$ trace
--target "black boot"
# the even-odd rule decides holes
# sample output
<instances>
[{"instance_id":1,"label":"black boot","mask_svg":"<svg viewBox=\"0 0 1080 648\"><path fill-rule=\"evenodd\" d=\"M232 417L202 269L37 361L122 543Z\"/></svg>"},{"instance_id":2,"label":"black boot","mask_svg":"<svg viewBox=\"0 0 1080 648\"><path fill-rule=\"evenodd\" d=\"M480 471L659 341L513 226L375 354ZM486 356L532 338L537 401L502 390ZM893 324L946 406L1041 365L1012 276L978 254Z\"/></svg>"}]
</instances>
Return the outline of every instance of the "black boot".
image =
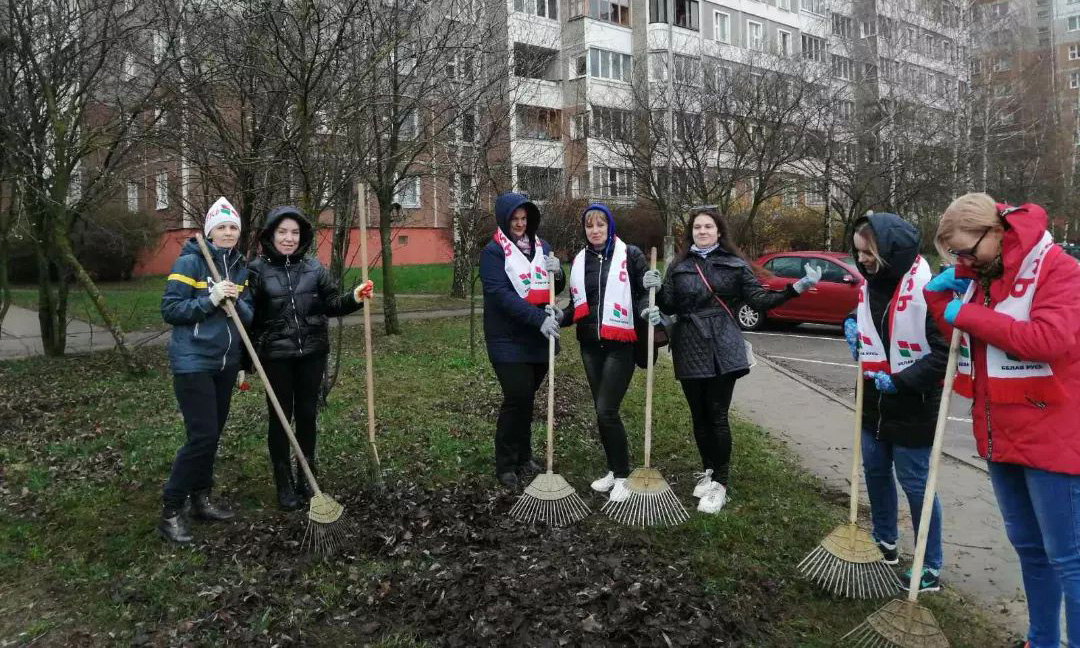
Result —
<instances>
[{"instance_id":1,"label":"black boot","mask_svg":"<svg viewBox=\"0 0 1080 648\"><path fill-rule=\"evenodd\" d=\"M312 497L313 493L301 466L299 460L296 463L296 482L295 491L301 506L305 505ZM317 476L316 464L313 458L308 457L307 462L312 474Z\"/></svg>"},{"instance_id":2,"label":"black boot","mask_svg":"<svg viewBox=\"0 0 1080 648\"><path fill-rule=\"evenodd\" d=\"M278 508L283 511L293 511L298 510L301 506L301 502L294 489L293 484L292 473L288 462L281 462L273 464L273 471L277 494Z\"/></svg>"},{"instance_id":3,"label":"black boot","mask_svg":"<svg viewBox=\"0 0 1080 648\"><path fill-rule=\"evenodd\" d=\"M167 540L180 544L186 544L192 542L193 538L190 532L187 521L181 511L176 509L163 509L160 520L156 527L157 533Z\"/></svg>"},{"instance_id":4,"label":"black boot","mask_svg":"<svg viewBox=\"0 0 1080 648\"><path fill-rule=\"evenodd\" d=\"M211 503L209 497L209 491L201 491L203 492L192 493L191 498L193 514L196 518L207 521L224 521L231 520L235 515L233 511L217 506Z\"/></svg>"},{"instance_id":5,"label":"black boot","mask_svg":"<svg viewBox=\"0 0 1080 648\"><path fill-rule=\"evenodd\" d=\"M498 475L497 476L498 481L508 490L515 491L519 489L520 483L517 474L514 472L506 472Z\"/></svg>"}]
</instances>

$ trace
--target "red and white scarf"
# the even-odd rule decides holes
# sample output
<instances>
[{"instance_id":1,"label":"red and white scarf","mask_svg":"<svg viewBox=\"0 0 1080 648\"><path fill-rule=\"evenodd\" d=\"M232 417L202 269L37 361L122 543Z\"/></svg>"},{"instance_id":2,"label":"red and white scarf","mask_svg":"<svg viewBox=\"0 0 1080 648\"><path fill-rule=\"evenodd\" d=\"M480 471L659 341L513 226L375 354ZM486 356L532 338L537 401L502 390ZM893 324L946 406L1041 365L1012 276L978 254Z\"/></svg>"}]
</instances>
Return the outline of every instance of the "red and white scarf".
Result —
<instances>
[{"instance_id":1,"label":"red and white scarf","mask_svg":"<svg viewBox=\"0 0 1080 648\"><path fill-rule=\"evenodd\" d=\"M631 342L637 339L633 321L632 290L627 269L626 244L616 237L614 241L611 260L603 295L601 317L600 338L610 340ZM574 310L573 317L575 322L589 313L585 283L585 260L586 250L582 249L576 256L573 262L570 275L570 287Z\"/></svg>"},{"instance_id":2,"label":"red and white scarf","mask_svg":"<svg viewBox=\"0 0 1080 648\"><path fill-rule=\"evenodd\" d=\"M496 228L493 239L502 248L504 255L504 269L517 294L531 304L542 305L549 303L549 286L551 279L545 267L545 259L541 241L537 237L532 261L505 235L501 228Z\"/></svg>"},{"instance_id":3,"label":"red and white scarf","mask_svg":"<svg viewBox=\"0 0 1080 648\"><path fill-rule=\"evenodd\" d=\"M899 283L888 308L890 348L887 354L870 310L867 281L860 286L857 320L860 342L859 356L865 371L882 371L893 376L910 366L930 352L926 331L927 306L923 290L933 275L929 266L921 256L917 256L912 266Z\"/></svg>"},{"instance_id":4,"label":"red and white scarf","mask_svg":"<svg viewBox=\"0 0 1080 648\"><path fill-rule=\"evenodd\" d=\"M998 403L1061 402L1064 398L1062 387L1055 377L1048 363L1024 360L988 344L986 348L986 363L988 379L988 394L991 402ZM1007 297L994 306L994 311L1008 316L1017 321L1029 321L1031 308L1045 258L1054 245L1050 232L1044 232L1042 239L1030 250L1022 263ZM965 397L971 398L973 393L973 373L970 335L962 333L954 390ZM966 304L973 298L977 285L973 280L963 298Z\"/></svg>"}]
</instances>

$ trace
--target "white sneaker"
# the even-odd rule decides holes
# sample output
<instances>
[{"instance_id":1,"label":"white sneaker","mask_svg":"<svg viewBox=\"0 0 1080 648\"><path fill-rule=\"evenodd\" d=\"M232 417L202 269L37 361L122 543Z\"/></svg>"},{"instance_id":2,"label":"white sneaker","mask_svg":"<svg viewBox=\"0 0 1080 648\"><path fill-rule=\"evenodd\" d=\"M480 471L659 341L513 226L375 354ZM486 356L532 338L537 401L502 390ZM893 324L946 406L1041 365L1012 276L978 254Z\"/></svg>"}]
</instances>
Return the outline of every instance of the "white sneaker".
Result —
<instances>
[{"instance_id":1,"label":"white sneaker","mask_svg":"<svg viewBox=\"0 0 1080 648\"><path fill-rule=\"evenodd\" d=\"M609 471L605 476L592 482L591 487L595 492L606 493L611 490L616 482L613 472Z\"/></svg>"},{"instance_id":2,"label":"white sneaker","mask_svg":"<svg viewBox=\"0 0 1080 648\"><path fill-rule=\"evenodd\" d=\"M613 502L622 502L626 500L630 497L631 493L626 485L626 478L614 478L614 484L609 495L609 500Z\"/></svg>"},{"instance_id":3,"label":"white sneaker","mask_svg":"<svg viewBox=\"0 0 1080 648\"><path fill-rule=\"evenodd\" d=\"M695 476L700 478L693 491L693 497L700 498L709 490L714 482L710 479L713 472L711 468L702 473L695 473Z\"/></svg>"},{"instance_id":4,"label":"white sneaker","mask_svg":"<svg viewBox=\"0 0 1080 648\"><path fill-rule=\"evenodd\" d=\"M726 487L717 482L712 482L711 486L705 494L700 499L697 509L699 512L712 514L720 511L726 503Z\"/></svg>"}]
</instances>

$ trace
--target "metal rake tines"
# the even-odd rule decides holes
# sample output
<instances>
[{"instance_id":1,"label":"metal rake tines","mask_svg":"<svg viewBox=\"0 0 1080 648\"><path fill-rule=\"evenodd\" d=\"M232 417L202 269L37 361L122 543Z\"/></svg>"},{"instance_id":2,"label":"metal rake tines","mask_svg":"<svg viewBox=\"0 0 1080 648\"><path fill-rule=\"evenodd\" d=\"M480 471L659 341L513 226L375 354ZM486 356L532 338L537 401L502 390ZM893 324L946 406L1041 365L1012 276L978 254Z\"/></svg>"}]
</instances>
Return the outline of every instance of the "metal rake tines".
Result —
<instances>
[{"instance_id":1,"label":"metal rake tines","mask_svg":"<svg viewBox=\"0 0 1080 648\"><path fill-rule=\"evenodd\" d=\"M857 563L844 560L834 555L824 547L819 545L796 567L807 579L835 595L850 598L868 599L873 598L885 598L893 595L903 587L894 571L882 562Z\"/></svg>"},{"instance_id":2,"label":"metal rake tines","mask_svg":"<svg viewBox=\"0 0 1080 648\"><path fill-rule=\"evenodd\" d=\"M673 526L688 521L689 515L670 487L661 490L645 493L632 492L628 498L621 502L608 501L601 510L617 522L631 526Z\"/></svg>"},{"instance_id":3,"label":"metal rake tines","mask_svg":"<svg viewBox=\"0 0 1080 648\"><path fill-rule=\"evenodd\" d=\"M521 496L510 511L510 516L519 521L527 523L543 522L550 525L560 527L569 525L577 522L591 514L591 510L576 492L559 499L543 499L535 497L526 493Z\"/></svg>"},{"instance_id":4,"label":"metal rake tines","mask_svg":"<svg viewBox=\"0 0 1080 648\"><path fill-rule=\"evenodd\" d=\"M875 648L881 647L916 648L948 648L950 642L941 631L931 611L913 602L902 599L894 599L869 616L865 622L843 637L841 643L853 646Z\"/></svg>"},{"instance_id":5,"label":"metal rake tines","mask_svg":"<svg viewBox=\"0 0 1080 648\"><path fill-rule=\"evenodd\" d=\"M864 622L840 639L840 643L845 646L850 646L854 648L894 648L896 645L876 632L868 622Z\"/></svg>"},{"instance_id":6,"label":"metal rake tines","mask_svg":"<svg viewBox=\"0 0 1080 648\"><path fill-rule=\"evenodd\" d=\"M318 523L309 519L307 523L304 536L301 543L301 549L318 554L329 555L333 554L343 547L352 531L352 524L347 519L339 518L336 522L329 524Z\"/></svg>"}]
</instances>

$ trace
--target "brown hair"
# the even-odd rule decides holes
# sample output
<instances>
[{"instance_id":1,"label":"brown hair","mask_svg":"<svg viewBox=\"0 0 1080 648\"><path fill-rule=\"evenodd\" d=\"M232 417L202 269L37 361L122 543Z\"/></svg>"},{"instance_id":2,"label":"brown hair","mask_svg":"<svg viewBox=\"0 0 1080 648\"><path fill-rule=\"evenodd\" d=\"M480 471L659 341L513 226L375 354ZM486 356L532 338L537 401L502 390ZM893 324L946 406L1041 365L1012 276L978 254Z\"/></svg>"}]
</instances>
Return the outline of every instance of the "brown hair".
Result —
<instances>
[{"instance_id":1,"label":"brown hair","mask_svg":"<svg viewBox=\"0 0 1080 648\"><path fill-rule=\"evenodd\" d=\"M864 237L868 244L868 251L877 263L879 268L884 268L890 265L881 257L878 245L874 231L869 220L867 219L857 224L853 232L853 238L860 235ZM856 259L858 252L856 249Z\"/></svg>"},{"instance_id":2,"label":"brown hair","mask_svg":"<svg viewBox=\"0 0 1080 648\"><path fill-rule=\"evenodd\" d=\"M1003 224L995 200L986 193L968 193L954 200L945 210L940 220L934 242L937 249L942 258L955 263L955 259L948 251L945 241L959 231L972 232L981 232L989 228L1002 228Z\"/></svg>"},{"instance_id":3,"label":"brown hair","mask_svg":"<svg viewBox=\"0 0 1080 648\"><path fill-rule=\"evenodd\" d=\"M725 220L715 208L692 209L689 214L689 218L684 237L684 245L682 253L678 256L676 262L680 262L692 256L691 248L693 244L693 224L698 216L705 215L711 218L716 225L718 232L718 243L721 249L745 261L759 279L765 279L772 278L773 274L760 265L750 260L731 238Z\"/></svg>"}]
</instances>

